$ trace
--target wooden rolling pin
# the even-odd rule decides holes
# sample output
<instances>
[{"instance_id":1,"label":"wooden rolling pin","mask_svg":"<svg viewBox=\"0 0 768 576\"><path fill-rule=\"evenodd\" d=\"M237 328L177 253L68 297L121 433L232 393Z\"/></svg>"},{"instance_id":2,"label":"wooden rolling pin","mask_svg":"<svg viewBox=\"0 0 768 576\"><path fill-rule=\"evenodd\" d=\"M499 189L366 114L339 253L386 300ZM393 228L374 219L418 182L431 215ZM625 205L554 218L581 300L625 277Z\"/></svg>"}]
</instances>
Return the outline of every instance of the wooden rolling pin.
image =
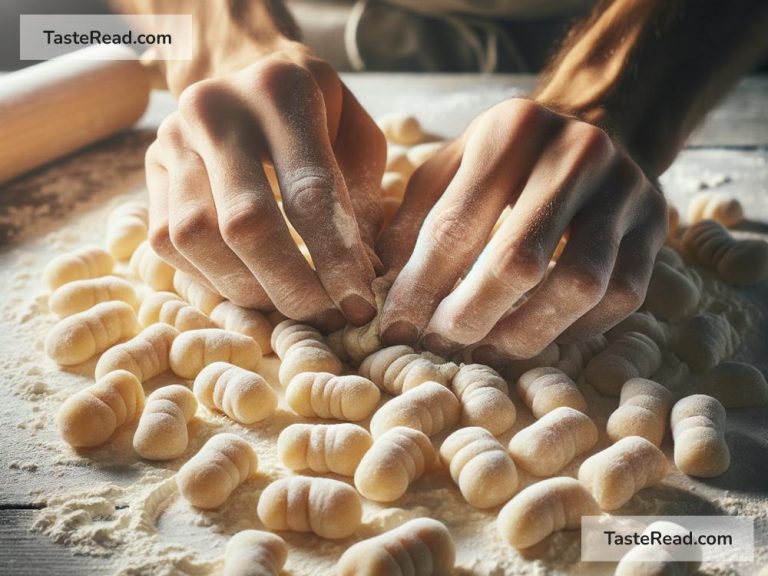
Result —
<instances>
[{"instance_id":1,"label":"wooden rolling pin","mask_svg":"<svg viewBox=\"0 0 768 576\"><path fill-rule=\"evenodd\" d=\"M92 47L0 77L0 184L30 170L132 126L142 115L148 105L151 73L135 60L110 60L106 58L124 57L129 48L115 45L105 45ZM95 59L82 60L83 54Z\"/></svg>"}]
</instances>

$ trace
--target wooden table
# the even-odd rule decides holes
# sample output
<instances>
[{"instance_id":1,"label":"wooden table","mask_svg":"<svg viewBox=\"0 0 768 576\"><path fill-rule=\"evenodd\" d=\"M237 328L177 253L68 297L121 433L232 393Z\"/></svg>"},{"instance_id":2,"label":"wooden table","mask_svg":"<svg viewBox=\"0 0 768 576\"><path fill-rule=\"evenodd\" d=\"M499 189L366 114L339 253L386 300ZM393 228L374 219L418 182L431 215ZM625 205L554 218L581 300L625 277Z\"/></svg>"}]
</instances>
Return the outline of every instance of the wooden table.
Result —
<instances>
[{"instance_id":1,"label":"wooden table","mask_svg":"<svg viewBox=\"0 0 768 576\"><path fill-rule=\"evenodd\" d=\"M143 186L143 156L158 123L175 105L167 93L154 94L149 110L135 130L99 144L0 188L0 278L5 286L8 259L27 242L62 225L65 220ZM741 197L751 221L746 226L765 233L768 225L768 77L752 77L745 80L711 115L691 139L690 144L662 180L670 199L681 207L698 188L713 186ZM121 470L85 470L58 479L52 473L52 455L42 456L36 471L18 469L10 464L22 460L28 452L26 431L7 425L8 418L3 418L0 463L0 573L6 575L52 574L102 574L110 568L110 560L73 556L68 549L28 531L41 505L35 503L40 497L30 495L63 492L96 480L121 480ZM433 76L372 74L344 77L353 91L374 116L396 110L415 112L430 131L451 136L458 133L474 115L509 96L525 94L535 80L526 76ZM752 456L754 482L741 487L750 493L761 489L768 494L768 417L757 412L747 416L747 422L762 421L765 432L755 445L760 452ZM765 311L768 304L768 289L764 286L744 293ZM11 395L3 398L0 414L10 415L26 401ZM766 372L767 368L764 339L749 352ZM13 342L0 339L0 357L13 353Z\"/></svg>"}]
</instances>

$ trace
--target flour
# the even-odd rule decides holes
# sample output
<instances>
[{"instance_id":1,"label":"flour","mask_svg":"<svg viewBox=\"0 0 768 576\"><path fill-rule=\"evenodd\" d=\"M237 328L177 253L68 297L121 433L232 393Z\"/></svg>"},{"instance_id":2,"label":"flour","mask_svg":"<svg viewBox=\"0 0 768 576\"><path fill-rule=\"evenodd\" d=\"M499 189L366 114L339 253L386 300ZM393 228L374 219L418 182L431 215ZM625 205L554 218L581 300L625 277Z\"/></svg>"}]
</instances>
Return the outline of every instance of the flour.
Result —
<instances>
[{"instance_id":1,"label":"flour","mask_svg":"<svg viewBox=\"0 0 768 576\"><path fill-rule=\"evenodd\" d=\"M17 502L31 495L41 509L36 512L33 530L85 557L107 558L116 574L214 574L220 569L225 542L234 532L249 528L264 529L255 514L260 493L271 481L291 474L278 461L274 443L283 427L303 420L288 410L281 395L277 413L259 425L243 426L201 407L191 425L189 446L180 459L157 465L141 461L130 446L134 428L121 429L106 446L78 454L58 438L53 417L65 398L93 382L94 361L65 371L44 358L42 341L56 319L47 310L47 295L41 287L41 271L49 257L102 237L104 217L111 206L90 210L86 201L69 224L0 256L4 297L0 305L0 378L8 395L0 409L0 424L9 440L2 466L11 476L4 499ZM413 484L407 494L393 508L365 502L362 525L354 537L337 543L306 534L284 533L290 551L286 571L295 576L330 574L340 554L355 541L373 535L424 515L445 522L457 544L458 575L497 576L522 573L561 574L571 572L581 556L578 532L556 533L544 545L520 554L501 541L496 534L495 511L481 511L468 506L444 469L430 473ZM259 454L259 473L235 491L223 507L213 511L194 510L179 495L172 475L210 436L222 430L246 437ZM768 534L768 502L695 482L676 472L661 485L641 492L622 509L621 514L684 513L740 514L757 517L756 534ZM760 311L705 270L700 270L703 280L702 310L723 314L748 344ZM655 378L679 396L688 393L687 367L668 352ZM602 431L617 402L582 385L591 416ZM514 396L519 421L499 439L502 443L534 420L520 400ZM276 390L278 361L270 356L261 371ZM612 574L613 565L581 566L582 574ZM146 392L179 379L165 374L147 383ZM574 476L586 453L567 466L563 473ZM765 535L757 558L768 561ZM521 472L521 488L536 480ZM603 433L594 451L609 445ZM706 570L713 574L726 573L730 566ZM669 459L672 450L668 438L662 446ZM738 350L736 356L749 356L748 351ZM672 334L674 323L665 327Z\"/></svg>"}]
</instances>

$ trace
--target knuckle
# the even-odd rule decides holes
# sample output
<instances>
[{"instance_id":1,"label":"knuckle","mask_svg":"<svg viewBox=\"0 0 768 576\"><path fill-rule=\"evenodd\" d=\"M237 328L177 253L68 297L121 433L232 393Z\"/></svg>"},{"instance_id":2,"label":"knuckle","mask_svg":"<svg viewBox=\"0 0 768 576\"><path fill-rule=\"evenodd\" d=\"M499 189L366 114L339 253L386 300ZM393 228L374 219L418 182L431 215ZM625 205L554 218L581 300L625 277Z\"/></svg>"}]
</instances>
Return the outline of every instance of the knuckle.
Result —
<instances>
[{"instance_id":1,"label":"knuckle","mask_svg":"<svg viewBox=\"0 0 768 576\"><path fill-rule=\"evenodd\" d=\"M561 280L562 297L567 298L578 298L580 303L586 303L590 307L600 301L606 291L608 283L608 275L604 272L592 266L582 264L577 267L570 267L564 274Z\"/></svg>"},{"instance_id":2,"label":"knuckle","mask_svg":"<svg viewBox=\"0 0 768 576\"><path fill-rule=\"evenodd\" d=\"M150 226L148 232L148 240L150 245L155 252L162 257L167 256L174 252L172 243L170 239L169 228L167 220L159 222L150 222Z\"/></svg>"},{"instance_id":3,"label":"knuckle","mask_svg":"<svg viewBox=\"0 0 768 576\"><path fill-rule=\"evenodd\" d=\"M276 100L280 100L280 96L315 85L314 79L310 71L303 67L282 58L267 58L258 68L257 72L252 79L255 89L265 95L273 95Z\"/></svg>"},{"instance_id":4,"label":"knuckle","mask_svg":"<svg viewBox=\"0 0 768 576\"><path fill-rule=\"evenodd\" d=\"M259 226L260 212L258 208L255 204L250 203L244 206L233 206L227 212L220 215L218 224L224 241L228 246L235 247L243 244L246 238L249 243L254 243L258 244L265 240L266 226Z\"/></svg>"},{"instance_id":5,"label":"knuckle","mask_svg":"<svg viewBox=\"0 0 768 576\"><path fill-rule=\"evenodd\" d=\"M194 122L201 122L204 124L213 120L213 116L217 110L221 108L223 102L229 97L229 93L227 89L220 81L214 80L202 80L185 88L183 92L179 96L178 107L180 115L186 120Z\"/></svg>"},{"instance_id":6,"label":"knuckle","mask_svg":"<svg viewBox=\"0 0 768 576\"><path fill-rule=\"evenodd\" d=\"M182 136L181 128L179 118L177 114L173 113L163 120L158 127L157 132L157 140L159 144L164 146L173 145L178 146L181 144Z\"/></svg>"},{"instance_id":7,"label":"knuckle","mask_svg":"<svg viewBox=\"0 0 768 576\"><path fill-rule=\"evenodd\" d=\"M613 144L609 136L605 131L594 125L584 122L576 122L572 128L578 141L584 150L586 154L598 157L605 157L613 153L614 149Z\"/></svg>"},{"instance_id":8,"label":"knuckle","mask_svg":"<svg viewBox=\"0 0 768 576\"><path fill-rule=\"evenodd\" d=\"M649 278L638 278L634 276L618 275L612 280L609 296L615 309L626 315L633 312L639 308L645 299Z\"/></svg>"},{"instance_id":9,"label":"knuckle","mask_svg":"<svg viewBox=\"0 0 768 576\"><path fill-rule=\"evenodd\" d=\"M211 233L215 229L216 223L209 211L201 209L187 209L175 215L170 222L170 237L173 244L179 247L188 247L199 243L201 240L210 239Z\"/></svg>"},{"instance_id":10,"label":"knuckle","mask_svg":"<svg viewBox=\"0 0 768 576\"><path fill-rule=\"evenodd\" d=\"M471 226L467 218L463 218L461 214L454 209L443 210L429 218L426 230L432 243L441 248L449 247L454 250L458 250L463 253L471 246L472 240L476 235L471 234Z\"/></svg>"},{"instance_id":11,"label":"knuckle","mask_svg":"<svg viewBox=\"0 0 768 576\"><path fill-rule=\"evenodd\" d=\"M518 246L507 249L491 268L493 275L502 283L527 289L536 285L543 277L546 272L549 262L540 248L531 246Z\"/></svg>"},{"instance_id":12,"label":"knuckle","mask_svg":"<svg viewBox=\"0 0 768 576\"><path fill-rule=\"evenodd\" d=\"M284 200L284 205L294 219L298 218L300 220L318 214L332 214L334 207L334 200L332 178L321 169L306 169L303 174L298 175L288 183Z\"/></svg>"}]
</instances>

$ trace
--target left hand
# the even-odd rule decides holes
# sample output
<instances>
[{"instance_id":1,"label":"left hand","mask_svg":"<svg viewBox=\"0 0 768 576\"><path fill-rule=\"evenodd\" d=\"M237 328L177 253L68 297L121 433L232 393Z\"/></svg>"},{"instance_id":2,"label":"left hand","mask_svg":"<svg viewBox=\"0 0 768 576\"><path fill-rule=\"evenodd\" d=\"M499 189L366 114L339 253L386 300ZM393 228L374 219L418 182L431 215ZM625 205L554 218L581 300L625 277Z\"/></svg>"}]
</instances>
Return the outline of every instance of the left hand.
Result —
<instances>
[{"instance_id":1,"label":"left hand","mask_svg":"<svg viewBox=\"0 0 768 576\"><path fill-rule=\"evenodd\" d=\"M556 339L563 341L582 339L605 331L642 305L656 254L666 238L667 222L665 198L632 159L600 128L524 99L509 99L478 116L461 137L447 146L412 175L401 209L376 246L393 284L381 315L382 338L385 344L423 342L426 347L444 353L479 343L493 347L498 353L511 358L531 358ZM486 246L486 242L502 210L510 204L513 210ZM569 240L555 267L548 271L553 253L565 233Z\"/></svg>"}]
</instances>

